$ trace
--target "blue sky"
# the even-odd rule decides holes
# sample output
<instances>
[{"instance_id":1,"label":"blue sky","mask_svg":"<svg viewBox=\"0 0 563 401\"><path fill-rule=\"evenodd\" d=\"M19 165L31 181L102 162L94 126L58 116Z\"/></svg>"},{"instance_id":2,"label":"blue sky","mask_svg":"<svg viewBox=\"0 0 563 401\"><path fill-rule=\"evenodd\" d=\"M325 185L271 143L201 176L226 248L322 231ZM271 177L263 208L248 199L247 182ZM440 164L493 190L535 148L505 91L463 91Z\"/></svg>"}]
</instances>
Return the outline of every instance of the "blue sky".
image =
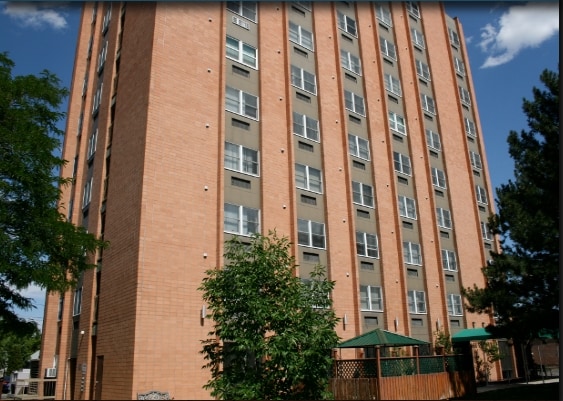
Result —
<instances>
[{"instance_id":1,"label":"blue sky","mask_svg":"<svg viewBox=\"0 0 563 401\"><path fill-rule=\"evenodd\" d=\"M451 17L458 17L463 27L477 99L475 101L479 111L492 184L495 188L513 178L513 163L509 156L506 138L511 130L519 131L527 128L526 118L522 111L522 98L531 99L533 86L541 86L539 75L545 69L558 70L559 50L559 2L467 2L447 1L446 10ZM20 2L0 2L0 52L8 52L10 57L16 64L14 75L37 74L45 68L54 73L61 79L64 86L69 87L72 74L81 3L53 2L24 3ZM40 289L30 288L26 294L35 299L37 309L20 313L25 317L41 322L45 297Z\"/></svg>"}]
</instances>

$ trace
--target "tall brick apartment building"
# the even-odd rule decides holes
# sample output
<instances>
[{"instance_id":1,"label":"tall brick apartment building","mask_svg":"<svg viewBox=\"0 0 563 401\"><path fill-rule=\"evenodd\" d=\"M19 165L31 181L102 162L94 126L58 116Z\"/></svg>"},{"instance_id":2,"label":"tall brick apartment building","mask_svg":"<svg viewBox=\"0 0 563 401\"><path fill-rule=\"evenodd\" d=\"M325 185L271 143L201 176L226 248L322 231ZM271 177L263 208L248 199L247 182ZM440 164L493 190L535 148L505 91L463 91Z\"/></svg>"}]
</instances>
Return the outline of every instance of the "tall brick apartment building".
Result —
<instances>
[{"instance_id":1,"label":"tall brick apartment building","mask_svg":"<svg viewBox=\"0 0 563 401\"><path fill-rule=\"evenodd\" d=\"M460 22L447 16L441 3L296 2L118 3L84 3L78 37L63 157L70 162L61 174L74 177L74 185L63 189L62 205L70 220L111 242L110 248L94 256L99 268L85 272L74 292L47 295L41 370L57 377L57 399L131 399L150 389L167 391L177 399L210 398L202 386L210 377L199 351L212 323L201 318L204 306L198 288L206 270L222 264L223 242L235 234L245 237L274 229L291 239L300 277L307 278L314 264L324 264L336 286L332 295L337 315L342 319L336 330L344 340L378 327L432 342L436 328L453 332L490 323L487 317L465 312L460 288L485 284L480 269L497 245L484 224L492 210L492 193L473 85Z\"/></svg>"}]
</instances>

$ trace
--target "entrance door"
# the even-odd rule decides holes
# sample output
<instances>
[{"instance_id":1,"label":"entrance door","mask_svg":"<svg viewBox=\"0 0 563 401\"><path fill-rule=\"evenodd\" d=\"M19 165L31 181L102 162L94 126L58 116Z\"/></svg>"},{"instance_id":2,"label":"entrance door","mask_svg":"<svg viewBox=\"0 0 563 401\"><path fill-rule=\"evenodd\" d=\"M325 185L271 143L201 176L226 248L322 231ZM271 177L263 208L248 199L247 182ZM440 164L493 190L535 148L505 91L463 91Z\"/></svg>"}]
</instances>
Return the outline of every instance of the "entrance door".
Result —
<instances>
[{"instance_id":1,"label":"entrance door","mask_svg":"<svg viewBox=\"0 0 563 401\"><path fill-rule=\"evenodd\" d=\"M96 371L96 377L94 385L95 389L94 391L95 395L94 399L99 400L101 399L102 389L103 368L104 356L97 356Z\"/></svg>"}]
</instances>

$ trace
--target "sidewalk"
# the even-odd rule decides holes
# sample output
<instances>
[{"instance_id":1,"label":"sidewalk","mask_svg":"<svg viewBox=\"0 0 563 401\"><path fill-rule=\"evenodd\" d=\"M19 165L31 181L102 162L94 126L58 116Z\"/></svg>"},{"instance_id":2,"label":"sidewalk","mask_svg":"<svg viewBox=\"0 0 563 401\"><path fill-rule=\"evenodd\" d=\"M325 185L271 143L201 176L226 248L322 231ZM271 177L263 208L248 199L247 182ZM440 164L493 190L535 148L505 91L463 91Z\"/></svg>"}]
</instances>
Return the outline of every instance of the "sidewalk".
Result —
<instances>
[{"instance_id":1,"label":"sidewalk","mask_svg":"<svg viewBox=\"0 0 563 401\"><path fill-rule=\"evenodd\" d=\"M556 378L551 378L543 380L541 379L528 382L528 383L524 382L502 383L500 384L492 383L486 386L477 387L477 393L481 393L489 391L503 389L511 387L522 386L533 385L547 383L558 383L560 378Z\"/></svg>"}]
</instances>

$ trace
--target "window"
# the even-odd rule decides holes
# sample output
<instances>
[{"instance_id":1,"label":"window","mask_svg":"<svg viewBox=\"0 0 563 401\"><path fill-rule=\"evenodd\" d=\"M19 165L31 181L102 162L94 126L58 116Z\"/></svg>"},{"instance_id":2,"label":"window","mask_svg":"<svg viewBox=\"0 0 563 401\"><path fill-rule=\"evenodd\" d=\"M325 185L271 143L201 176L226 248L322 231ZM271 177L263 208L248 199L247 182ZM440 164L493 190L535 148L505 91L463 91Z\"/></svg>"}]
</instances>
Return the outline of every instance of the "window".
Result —
<instances>
[{"instance_id":1,"label":"window","mask_svg":"<svg viewBox=\"0 0 563 401\"><path fill-rule=\"evenodd\" d=\"M310 139L315 141L319 141L319 125L318 121L308 116L293 112L293 131L296 135Z\"/></svg>"},{"instance_id":2,"label":"window","mask_svg":"<svg viewBox=\"0 0 563 401\"><path fill-rule=\"evenodd\" d=\"M379 258L378 247L378 240L376 235L357 231L356 234L356 247L358 256L362 256L375 258Z\"/></svg>"},{"instance_id":3,"label":"window","mask_svg":"<svg viewBox=\"0 0 563 401\"><path fill-rule=\"evenodd\" d=\"M244 92L240 90L233 88L227 86L226 91L226 110L244 116L254 119L258 120L258 97Z\"/></svg>"},{"instance_id":4,"label":"window","mask_svg":"<svg viewBox=\"0 0 563 401\"><path fill-rule=\"evenodd\" d=\"M91 200L92 191L93 179L94 178L90 178L86 183L84 187L82 207L84 208L88 206Z\"/></svg>"},{"instance_id":5,"label":"window","mask_svg":"<svg viewBox=\"0 0 563 401\"><path fill-rule=\"evenodd\" d=\"M339 11L337 16L338 18L338 27L348 33L354 36L358 36L357 35L356 21L355 20Z\"/></svg>"},{"instance_id":6,"label":"window","mask_svg":"<svg viewBox=\"0 0 563 401\"><path fill-rule=\"evenodd\" d=\"M376 16L379 21L390 27L392 27L392 22L391 13L388 8L385 7L381 4L376 4L375 6L376 12Z\"/></svg>"},{"instance_id":7,"label":"window","mask_svg":"<svg viewBox=\"0 0 563 401\"><path fill-rule=\"evenodd\" d=\"M352 92L345 90L345 103L346 109L354 112L363 116L365 116L365 112L364 99L360 96L357 95Z\"/></svg>"},{"instance_id":8,"label":"window","mask_svg":"<svg viewBox=\"0 0 563 401\"><path fill-rule=\"evenodd\" d=\"M106 59L107 55L108 43L108 41L106 40L104 45L100 52L98 57L97 72L100 73L103 69Z\"/></svg>"},{"instance_id":9,"label":"window","mask_svg":"<svg viewBox=\"0 0 563 401\"><path fill-rule=\"evenodd\" d=\"M491 231L488 226L488 224L484 222L480 222L481 231L482 235L482 238L486 240L491 241L493 240L493 235Z\"/></svg>"},{"instance_id":10,"label":"window","mask_svg":"<svg viewBox=\"0 0 563 401\"><path fill-rule=\"evenodd\" d=\"M229 142L225 142L225 150L224 163L226 169L253 175L259 175L259 164L258 151L235 144Z\"/></svg>"},{"instance_id":11,"label":"window","mask_svg":"<svg viewBox=\"0 0 563 401\"><path fill-rule=\"evenodd\" d=\"M234 204L224 203L224 228L225 232L241 235L248 236L259 232L259 210Z\"/></svg>"},{"instance_id":12,"label":"window","mask_svg":"<svg viewBox=\"0 0 563 401\"><path fill-rule=\"evenodd\" d=\"M463 314L462 303L461 295L455 294L448 294L447 297L447 303L448 315L453 316L462 316Z\"/></svg>"},{"instance_id":13,"label":"window","mask_svg":"<svg viewBox=\"0 0 563 401\"><path fill-rule=\"evenodd\" d=\"M456 57L454 57L454 65L455 71L463 76L465 76L465 67L463 61L459 59Z\"/></svg>"},{"instance_id":14,"label":"window","mask_svg":"<svg viewBox=\"0 0 563 401\"><path fill-rule=\"evenodd\" d=\"M74 292L73 309L73 316L75 316L80 315L81 311L82 293L82 287L78 287Z\"/></svg>"},{"instance_id":15,"label":"window","mask_svg":"<svg viewBox=\"0 0 563 401\"><path fill-rule=\"evenodd\" d=\"M482 170L482 165L481 158L480 154L479 154L472 151L469 152L471 164L474 169Z\"/></svg>"},{"instance_id":16,"label":"window","mask_svg":"<svg viewBox=\"0 0 563 401\"><path fill-rule=\"evenodd\" d=\"M488 200L487 195L485 188L482 187L478 185L476 185L475 188L476 190L477 202L484 204L488 204Z\"/></svg>"},{"instance_id":17,"label":"window","mask_svg":"<svg viewBox=\"0 0 563 401\"><path fill-rule=\"evenodd\" d=\"M450 229L452 228L452 225L451 214L449 210L441 208L436 208L436 216L439 228L440 227Z\"/></svg>"},{"instance_id":18,"label":"window","mask_svg":"<svg viewBox=\"0 0 563 401\"><path fill-rule=\"evenodd\" d=\"M226 57L248 66L257 69L257 49L239 40L229 36L226 36Z\"/></svg>"},{"instance_id":19,"label":"window","mask_svg":"<svg viewBox=\"0 0 563 401\"><path fill-rule=\"evenodd\" d=\"M433 185L438 187L441 188L446 188L446 182L445 173L441 170L440 170L433 167L431 169L432 181Z\"/></svg>"},{"instance_id":20,"label":"window","mask_svg":"<svg viewBox=\"0 0 563 401\"><path fill-rule=\"evenodd\" d=\"M460 86L458 87L459 91L461 102L469 106L471 105L471 98L468 90Z\"/></svg>"},{"instance_id":21,"label":"window","mask_svg":"<svg viewBox=\"0 0 563 401\"><path fill-rule=\"evenodd\" d=\"M428 65L417 59L416 58L415 62L417 73L419 76L427 80L430 80L430 71Z\"/></svg>"},{"instance_id":22,"label":"window","mask_svg":"<svg viewBox=\"0 0 563 401\"><path fill-rule=\"evenodd\" d=\"M460 46L460 42L459 35L455 31L450 28L448 28L449 37L450 39L450 43L455 46L458 47Z\"/></svg>"},{"instance_id":23,"label":"window","mask_svg":"<svg viewBox=\"0 0 563 401\"><path fill-rule=\"evenodd\" d=\"M420 291L408 290L408 305L409 313L424 314L426 313L425 291Z\"/></svg>"},{"instance_id":24,"label":"window","mask_svg":"<svg viewBox=\"0 0 563 401\"><path fill-rule=\"evenodd\" d=\"M404 135L406 135L406 128L405 121L403 117L393 112L388 112L390 128L392 128L391 129L400 133Z\"/></svg>"},{"instance_id":25,"label":"window","mask_svg":"<svg viewBox=\"0 0 563 401\"><path fill-rule=\"evenodd\" d=\"M109 4L103 19L102 26L102 32L104 35L107 31L111 18L111 4Z\"/></svg>"},{"instance_id":26,"label":"window","mask_svg":"<svg viewBox=\"0 0 563 401\"><path fill-rule=\"evenodd\" d=\"M403 257L404 263L409 264L418 265L422 265L422 260L421 255L420 244L409 242L403 242Z\"/></svg>"},{"instance_id":27,"label":"window","mask_svg":"<svg viewBox=\"0 0 563 401\"><path fill-rule=\"evenodd\" d=\"M302 89L315 95L316 95L316 79L315 75L308 72L296 66L292 65L291 68L291 79L292 85L298 88Z\"/></svg>"},{"instance_id":28,"label":"window","mask_svg":"<svg viewBox=\"0 0 563 401\"><path fill-rule=\"evenodd\" d=\"M349 52L344 50L341 50L341 63L343 67L344 68L355 73L359 75L361 75L361 68L360 59Z\"/></svg>"},{"instance_id":29,"label":"window","mask_svg":"<svg viewBox=\"0 0 563 401\"><path fill-rule=\"evenodd\" d=\"M435 103L433 98L425 94L421 94L422 109L427 112L428 112L432 114L436 114L436 110Z\"/></svg>"},{"instance_id":30,"label":"window","mask_svg":"<svg viewBox=\"0 0 563 401\"><path fill-rule=\"evenodd\" d=\"M394 60L397 60L396 48L394 44L393 43L388 41L382 37L380 37L380 45L382 54Z\"/></svg>"},{"instance_id":31,"label":"window","mask_svg":"<svg viewBox=\"0 0 563 401\"><path fill-rule=\"evenodd\" d=\"M369 185L354 181L352 181L353 199L354 203L369 207L374 207L373 188Z\"/></svg>"},{"instance_id":32,"label":"window","mask_svg":"<svg viewBox=\"0 0 563 401\"><path fill-rule=\"evenodd\" d=\"M103 83L101 83L99 88L98 88L94 97L93 102L92 114L95 115L98 113L101 102L101 98L103 89Z\"/></svg>"},{"instance_id":33,"label":"window","mask_svg":"<svg viewBox=\"0 0 563 401\"><path fill-rule=\"evenodd\" d=\"M308 11L310 11L312 7L312 2L310 1L301 1L295 0L290 3L297 5L298 5L307 10Z\"/></svg>"},{"instance_id":34,"label":"window","mask_svg":"<svg viewBox=\"0 0 563 401\"><path fill-rule=\"evenodd\" d=\"M399 195L398 198L398 203L400 216L412 219L417 219L416 208L416 203L414 199L405 196Z\"/></svg>"},{"instance_id":35,"label":"window","mask_svg":"<svg viewBox=\"0 0 563 401\"><path fill-rule=\"evenodd\" d=\"M402 174L411 175L411 164L410 159L408 156L401 154L397 152L393 152L394 167L395 171L402 173Z\"/></svg>"},{"instance_id":36,"label":"window","mask_svg":"<svg viewBox=\"0 0 563 401\"><path fill-rule=\"evenodd\" d=\"M257 2L253 1L227 1L227 9L237 14L254 22L256 22L257 8Z\"/></svg>"},{"instance_id":37,"label":"window","mask_svg":"<svg viewBox=\"0 0 563 401\"><path fill-rule=\"evenodd\" d=\"M90 137L88 141L87 158L88 159L90 159L94 154L96 150L97 141L98 129L96 129L92 135Z\"/></svg>"},{"instance_id":38,"label":"window","mask_svg":"<svg viewBox=\"0 0 563 401\"><path fill-rule=\"evenodd\" d=\"M467 118L464 118L464 123L467 136L468 135L474 137L476 137L476 127L474 123L474 122Z\"/></svg>"},{"instance_id":39,"label":"window","mask_svg":"<svg viewBox=\"0 0 563 401\"><path fill-rule=\"evenodd\" d=\"M408 12L413 16L417 18L420 18L420 12L418 4L415 2L406 2L406 7Z\"/></svg>"},{"instance_id":40,"label":"window","mask_svg":"<svg viewBox=\"0 0 563 401\"><path fill-rule=\"evenodd\" d=\"M313 34L300 26L290 21L289 24L289 40L298 44L312 51L314 50L313 43Z\"/></svg>"},{"instance_id":41,"label":"window","mask_svg":"<svg viewBox=\"0 0 563 401\"><path fill-rule=\"evenodd\" d=\"M348 135L349 147L349 153L353 156L355 156L365 160L370 160L369 141L358 136L350 134Z\"/></svg>"},{"instance_id":42,"label":"window","mask_svg":"<svg viewBox=\"0 0 563 401\"><path fill-rule=\"evenodd\" d=\"M429 129L425 129L427 144L430 148L440 151L441 149L441 145L440 138L439 134Z\"/></svg>"},{"instance_id":43,"label":"window","mask_svg":"<svg viewBox=\"0 0 563 401\"><path fill-rule=\"evenodd\" d=\"M321 171L309 166L295 163L295 172L296 184L297 188L303 189L311 191L318 193L322 193L322 178Z\"/></svg>"},{"instance_id":44,"label":"window","mask_svg":"<svg viewBox=\"0 0 563 401\"><path fill-rule=\"evenodd\" d=\"M401 84L400 83L399 79L398 79L393 76L389 74L384 74L384 79L385 89L398 96L402 96Z\"/></svg>"},{"instance_id":45,"label":"window","mask_svg":"<svg viewBox=\"0 0 563 401\"><path fill-rule=\"evenodd\" d=\"M383 311L382 294L381 287L369 286L364 285L360 285L360 305L362 311Z\"/></svg>"},{"instance_id":46,"label":"window","mask_svg":"<svg viewBox=\"0 0 563 401\"><path fill-rule=\"evenodd\" d=\"M83 81L82 92L82 96L85 96L87 91L88 79L88 74L86 74Z\"/></svg>"},{"instance_id":47,"label":"window","mask_svg":"<svg viewBox=\"0 0 563 401\"><path fill-rule=\"evenodd\" d=\"M457 264L456 255L454 251L452 251L443 249L441 250L442 260L442 266L444 270L449 271L457 271Z\"/></svg>"},{"instance_id":48,"label":"window","mask_svg":"<svg viewBox=\"0 0 563 401\"><path fill-rule=\"evenodd\" d=\"M325 228L324 223L320 223L307 220L298 219L298 244L301 245L311 247L325 249Z\"/></svg>"},{"instance_id":49,"label":"window","mask_svg":"<svg viewBox=\"0 0 563 401\"><path fill-rule=\"evenodd\" d=\"M414 28L411 28L411 34L413 43L417 46L422 47L420 48L425 48L425 44L423 34Z\"/></svg>"}]
</instances>

